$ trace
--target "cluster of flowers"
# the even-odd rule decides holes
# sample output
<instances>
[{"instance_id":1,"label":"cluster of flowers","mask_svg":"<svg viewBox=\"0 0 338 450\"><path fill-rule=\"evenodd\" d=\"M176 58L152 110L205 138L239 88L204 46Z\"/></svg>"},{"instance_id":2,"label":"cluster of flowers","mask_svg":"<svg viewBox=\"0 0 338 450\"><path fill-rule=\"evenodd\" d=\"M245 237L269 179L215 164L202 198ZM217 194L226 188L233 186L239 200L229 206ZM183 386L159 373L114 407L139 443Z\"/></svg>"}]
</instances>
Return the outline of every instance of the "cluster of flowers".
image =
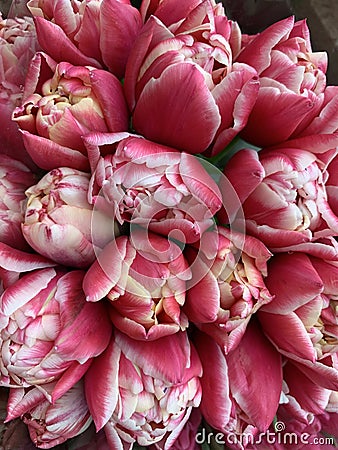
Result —
<instances>
[{"instance_id":1,"label":"cluster of flowers","mask_svg":"<svg viewBox=\"0 0 338 450\"><path fill-rule=\"evenodd\" d=\"M333 448L338 426L338 198L338 87L326 85L327 53L312 51L307 21L285 18L256 35L244 35L236 22L228 19L221 3L210 0L143 0L139 9L126 0L31 0L14 3L10 17L0 22L0 195L0 349L0 386L9 390L6 421L22 418L36 447L50 448L95 427L98 437L87 448L126 450L139 445L162 450L195 450L201 448L196 436L203 425L223 434L229 449L288 449L263 437L282 421L288 433L306 434L313 449ZM307 448L304 439L291 441L290 448ZM331 445L320 445L322 435L332 435ZM260 441L243 442L243 436L260 436Z\"/></svg>"}]
</instances>

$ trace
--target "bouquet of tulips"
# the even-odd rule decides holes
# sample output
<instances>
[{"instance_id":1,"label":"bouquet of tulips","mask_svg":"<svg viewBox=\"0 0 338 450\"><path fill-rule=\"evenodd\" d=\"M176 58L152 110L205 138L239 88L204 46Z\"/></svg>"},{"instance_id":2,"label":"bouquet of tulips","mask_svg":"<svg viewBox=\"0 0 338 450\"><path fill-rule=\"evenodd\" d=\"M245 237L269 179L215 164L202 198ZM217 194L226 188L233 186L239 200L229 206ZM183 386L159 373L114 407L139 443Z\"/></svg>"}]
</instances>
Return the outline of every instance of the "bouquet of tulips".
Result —
<instances>
[{"instance_id":1,"label":"bouquet of tulips","mask_svg":"<svg viewBox=\"0 0 338 450\"><path fill-rule=\"evenodd\" d=\"M5 431L2 448L59 448L113 450L148 448L152 450L245 449L333 449L338 437L338 145L338 86L327 85L327 52L313 52L307 22L290 16L253 35L243 33L238 23L228 18L222 3L211 0L144 0L137 6L128 0L15 0L8 16L0 21L0 291L0 389L8 394L5 424L23 424L32 442L11 444Z\"/></svg>"}]
</instances>

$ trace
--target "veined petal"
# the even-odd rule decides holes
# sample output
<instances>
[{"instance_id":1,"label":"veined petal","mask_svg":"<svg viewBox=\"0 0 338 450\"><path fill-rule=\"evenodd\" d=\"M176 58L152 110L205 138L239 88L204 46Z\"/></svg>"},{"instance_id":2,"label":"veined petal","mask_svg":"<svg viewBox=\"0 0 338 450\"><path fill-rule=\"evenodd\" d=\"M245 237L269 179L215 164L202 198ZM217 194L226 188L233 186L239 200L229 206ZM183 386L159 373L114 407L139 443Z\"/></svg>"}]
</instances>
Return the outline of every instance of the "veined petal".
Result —
<instances>
[{"instance_id":1,"label":"veined petal","mask_svg":"<svg viewBox=\"0 0 338 450\"><path fill-rule=\"evenodd\" d=\"M270 425L275 415L277 410L282 389L282 372L281 357L271 344L264 336L257 323L250 322L242 339L239 345L227 355L230 389L236 401L245 414L250 418L251 423L261 431L266 431Z\"/></svg>"},{"instance_id":2,"label":"veined petal","mask_svg":"<svg viewBox=\"0 0 338 450\"><path fill-rule=\"evenodd\" d=\"M33 389L27 391L23 388L11 388L9 392L9 396L7 406L7 414L5 422L7 422L21 416L28 411L33 408L40 403L47 399L44 394L39 388L34 387Z\"/></svg>"},{"instance_id":3,"label":"veined petal","mask_svg":"<svg viewBox=\"0 0 338 450\"><path fill-rule=\"evenodd\" d=\"M78 151L65 147L45 138L31 134L25 131L21 131L26 149L34 162L42 169L49 170L60 167L69 167L84 171L89 170L89 163L87 157Z\"/></svg>"},{"instance_id":4,"label":"veined petal","mask_svg":"<svg viewBox=\"0 0 338 450\"><path fill-rule=\"evenodd\" d=\"M100 67L100 63L94 59L83 54L72 42L67 36L61 27L54 23L41 17L35 17L34 22L36 27L39 44L55 61L68 61L75 65L84 66L88 65L95 67ZM51 37L55 44L51 46Z\"/></svg>"},{"instance_id":5,"label":"veined petal","mask_svg":"<svg viewBox=\"0 0 338 450\"><path fill-rule=\"evenodd\" d=\"M261 311L271 312L275 314L287 314L310 301L323 291L323 282L311 263L309 257L305 254L299 252L291 254L280 254L273 256L268 264L268 276L265 281L267 288L274 297L273 301L269 304L262 306Z\"/></svg>"},{"instance_id":6,"label":"veined petal","mask_svg":"<svg viewBox=\"0 0 338 450\"><path fill-rule=\"evenodd\" d=\"M102 354L94 360L90 368L85 375L85 392L88 406L94 421L97 431L107 424L114 411L118 401L118 382L119 362L121 351L118 345L112 340L110 344ZM97 377L99 373L101 378L100 383L97 383Z\"/></svg>"},{"instance_id":7,"label":"veined petal","mask_svg":"<svg viewBox=\"0 0 338 450\"><path fill-rule=\"evenodd\" d=\"M306 330L304 325L298 316L292 312L287 315L267 313L260 310L258 313L258 317L264 331L271 341L281 353L285 354L291 358L295 355L297 357L314 362L316 361L316 353L310 338Z\"/></svg>"},{"instance_id":8,"label":"veined petal","mask_svg":"<svg viewBox=\"0 0 338 450\"><path fill-rule=\"evenodd\" d=\"M56 263L38 254L27 253L20 250L17 250L9 246L4 243L0 243L0 267L10 271L19 272L25 272L41 268L52 267L56 265Z\"/></svg>"},{"instance_id":9,"label":"veined petal","mask_svg":"<svg viewBox=\"0 0 338 450\"><path fill-rule=\"evenodd\" d=\"M209 336L201 332L197 332L193 340L202 363L203 373L201 380L202 392L201 411L204 417L210 425L219 430L224 430L229 421L232 406L229 391L229 385L228 366L224 355L219 345Z\"/></svg>"},{"instance_id":10,"label":"veined petal","mask_svg":"<svg viewBox=\"0 0 338 450\"><path fill-rule=\"evenodd\" d=\"M142 20L138 9L129 4L114 0L103 0L101 7L100 22L101 22L100 39L100 47L102 54L103 61L110 71L120 78L122 78L125 72L125 69L129 54L138 33L142 26Z\"/></svg>"},{"instance_id":11,"label":"veined petal","mask_svg":"<svg viewBox=\"0 0 338 450\"><path fill-rule=\"evenodd\" d=\"M259 74L270 65L270 52L273 47L289 35L294 25L294 17L289 17L285 19L275 23L256 36L241 52L236 61L246 63L255 68Z\"/></svg>"},{"instance_id":12,"label":"veined petal","mask_svg":"<svg viewBox=\"0 0 338 450\"><path fill-rule=\"evenodd\" d=\"M83 289L86 295L88 301L98 301L108 294L111 289L118 283L122 276L123 262L126 250L127 242L127 237L120 236L121 238L111 242L106 246L100 254L98 259L91 266L86 273L83 282Z\"/></svg>"},{"instance_id":13,"label":"veined petal","mask_svg":"<svg viewBox=\"0 0 338 450\"><path fill-rule=\"evenodd\" d=\"M39 294L42 289L46 288L56 275L55 269L50 268L46 268L26 275L20 279L13 285L8 287L1 297L1 309L3 313L9 316L14 313L14 311L26 304L33 298Z\"/></svg>"},{"instance_id":14,"label":"veined petal","mask_svg":"<svg viewBox=\"0 0 338 450\"><path fill-rule=\"evenodd\" d=\"M220 124L220 114L213 98L205 82L203 74L192 64L183 63L170 66L165 70L159 78L150 80L143 90L137 103L133 116L133 125L136 130L150 140L161 143L192 153L201 153L210 145Z\"/></svg>"},{"instance_id":15,"label":"veined petal","mask_svg":"<svg viewBox=\"0 0 338 450\"><path fill-rule=\"evenodd\" d=\"M136 341L121 333L116 331L115 333L116 341L125 355L133 361L148 375L168 382L172 384L179 384L184 378L186 369L190 363L190 345L186 332L178 332L169 336L165 336L153 341ZM162 351L165 347L165 352Z\"/></svg>"},{"instance_id":16,"label":"veined petal","mask_svg":"<svg viewBox=\"0 0 338 450\"><path fill-rule=\"evenodd\" d=\"M295 365L291 362L288 362L283 369L284 377L286 380L289 391L291 396L295 397L298 402L304 410L311 412L314 414L321 414L326 407L331 393L330 389L326 389L319 385L310 378Z\"/></svg>"}]
</instances>

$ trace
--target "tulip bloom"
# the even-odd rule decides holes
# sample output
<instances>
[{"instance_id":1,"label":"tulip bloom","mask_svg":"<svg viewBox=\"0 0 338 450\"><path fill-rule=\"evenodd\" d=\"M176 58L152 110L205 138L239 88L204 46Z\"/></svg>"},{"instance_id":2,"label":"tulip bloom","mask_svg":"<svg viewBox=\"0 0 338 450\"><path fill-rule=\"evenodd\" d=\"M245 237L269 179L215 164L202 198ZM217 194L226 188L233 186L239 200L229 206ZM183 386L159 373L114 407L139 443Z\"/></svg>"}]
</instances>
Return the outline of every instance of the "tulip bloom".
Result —
<instances>
[{"instance_id":1,"label":"tulip bloom","mask_svg":"<svg viewBox=\"0 0 338 450\"><path fill-rule=\"evenodd\" d=\"M176 27L165 26L157 16L150 16L137 38L127 63L124 86L129 107L132 112L133 128L147 139L194 154L208 151L208 155L215 155L225 148L244 127L257 96L258 84L256 71L250 66L240 63L233 63L232 46L233 40L233 27L224 14L222 6L208 0L205 0L192 9L184 20L178 23ZM175 10L169 17L169 23L176 14L176 5ZM182 7L178 7L177 19ZM158 10L154 13L162 17Z\"/></svg>"},{"instance_id":2,"label":"tulip bloom","mask_svg":"<svg viewBox=\"0 0 338 450\"><path fill-rule=\"evenodd\" d=\"M154 232L185 242L193 242L198 240L203 233L214 224L213 217L220 208L222 204L221 194L217 185L196 157L149 141L141 137L118 133L114 134L94 134L84 137L93 169L93 173L89 195L91 202L96 203L100 194L113 208L116 218L121 225L125 222L144 227ZM97 158L99 151L106 145L113 145L117 146L110 154Z\"/></svg>"},{"instance_id":3,"label":"tulip bloom","mask_svg":"<svg viewBox=\"0 0 338 450\"><path fill-rule=\"evenodd\" d=\"M36 178L27 166L17 160L13 159L9 156L0 154L0 241L15 248L23 250L29 250L29 246L24 237L21 230L21 225L24 217L23 208L23 204L26 198L25 194L25 190L30 186L36 182Z\"/></svg>"},{"instance_id":4,"label":"tulip bloom","mask_svg":"<svg viewBox=\"0 0 338 450\"><path fill-rule=\"evenodd\" d=\"M111 448L118 450L132 447L134 442L146 446L162 441L161 449L169 449L189 418L192 408L199 406L201 395L200 379L202 372L201 364L195 349L190 343L186 333L182 332L150 342L142 342L134 340L116 330L109 346L103 354L96 358L85 376L85 389L88 405L97 429L104 427L108 442ZM100 375L100 383L96 383L98 374Z\"/></svg>"},{"instance_id":5,"label":"tulip bloom","mask_svg":"<svg viewBox=\"0 0 338 450\"><path fill-rule=\"evenodd\" d=\"M298 136L311 122L319 113L324 106L324 93L326 86L327 54L323 52L312 52L309 32L305 19L294 23L294 17L289 17L273 24L247 43L237 57L236 62L246 63L256 69L259 76L260 87L257 100L241 135L249 142L260 147L270 146Z\"/></svg>"},{"instance_id":6,"label":"tulip bloom","mask_svg":"<svg viewBox=\"0 0 338 450\"><path fill-rule=\"evenodd\" d=\"M143 340L152 340L187 329L188 321L181 309L185 301L186 283L191 276L191 272L179 246L163 237L140 230L134 230L130 237L120 236L106 246L86 273L83 283L83 288L88 301L95 302L107 297L111 301L110 318L116 327L133 338Z\"/></svg>"},{"instance_id":7,"label":"tulip bloom","mask_svg":"<svg viewBox=\"0 0 338 450\"><path fill-rule=\"evenodd\" d=\"M131 5L130 0L91 0L84 2L76 2L68 0L62 0L57 3L52 0L43 1L39 0L31 0L26 4L34 17L39 42L43 50L58 62L67 61L75 65L89 65L107 69L118 77L122 78L130 49L142 24L142 20L139 11Z\"/></svg>"},{"instance_id":8,"label":"tulip bloom","mask_svg":"<svg viewBox=\"0 0 338 450\"><path fill-rule=\"evenodd\" d=\"M0 153L9 155L23 162L31 168L36 169L24 146L21 135L16 124L12 120L12 113L15 107L20 106L23 93L22 86L23 86L30 61L38 47L33 20L29 17L19 17L2 19L0 12L0 114L1 118L0 141Z\"/></svg>"},{"instance_id":9,"label":"tulip bloom","mask_svg":"<svg viewBox=\"0 0 338 450\"><path fill-rule=\"evenodd\" d=\"M22 231L28 243L39 253L61 264L78 268L88 267L95 259L97 253L111 240L118 235L118 229L113 218L97 210L93 211L93 206L88 203L87 197L89 185L89 174L71 168L60 168L53 170L40 179L36 185L30 187L26 192L28 199L25 209L25 216L22 226Z\"/></svg>"},{"instance_id":10,"label":"tulip bloom","mask_svg":"<svg viewBox=\"0 0 338 450\"><path fill-rule=\"evenodd\" d=\"M16 388L38 386L50 402L59 398L83 376L94 357L100 354L107 347L111 333L111 325L103 302L96 304L86 302L82 289L83 271L72 271L68 273L50 268L45 268L26 274L4 291L0 299L1 358L2 362L0 380L1 385ZM43 388L43 384L57 382L51 394Z\"/></svg>"},{"instance_id":11,"label":"tulip bloom","mask_svg":"<svg viewBox=\"0 0 338 450\"><path fill-rule=\"evenodd\" d=\"M13 418L21 416L28 429L31 439L38 448L47 449L52 448L83 432L90 426L92 419L89 412L84 393L84 383L81 379L62 396L56 400L53 404L49 402L39 388L35 387L29 390L22 388L11 389L7 408L8 410L6 421L12 420ZM51 395L55 387L55 383L46 384L43 388Z\"/></svg>"},{"instance_id":12,"label":"tulip bloom","mask_svg":"<svg viewBox=\"0 0 338 450\"><path fill-rule=\"evenodd\" d=\"M39 52L33 59L26 78L24 94L21 105L14 110L13 118L22 131L24 142L28 152L36 164L41 168L48 170L65 166L75 168L79 170L89 170L87 155L82 136L91 131L122 131L128 128L128 113L121 85L118 79L112 74L103 70L82 66L74 66L65 62L58 64L47 55Z\"/></svg>"},{"instance_id":13,"label":"tulip bloom","mask_svg":"<svg viewBox=\"0 0 338 450\"><path fill-rule=\"evenodd\" d=\"M327 180L327 165L336 153L337 137L333 135L326 137L325 135L291 141L277 147L263 150L258 152L248 149L241 150L233 156L224 170L225 175L233 185L241 201L248 232L263 241L272 252L285 251L296 249L307 251L315 250L317 241L322 238L335 236L338 232L338 219L330 206L325 184ZM246 168L242 167L245 160Z\"/></svg>"},{"instance_id":14,"label":"tulip bloom","mask_svg":"<svg viewBox=\"0 0 338 450\"><path fill-rule=\"evenodd\" d=\"M272 297L265 285L264 279L267 274L267 262L272 255L264 245L257 239L219 226L216 231L205 232L198 254L193 248L186 250L186 255L192 270L192 278L188 285L187 297L183 310L187 315L188 319L193 322L202 330L215 339L223 348L226 353L230 352L240 343L250 319L259 309L263 305L271 302Z\"/></svg>"},{"instance_id":15,"label":"tulip bloom","mask_svg":"<svg viewBox=\"0 0 338 450\"><path fill-rule=\"evenodd\" d=\"M332 390L338 390L338 363L337 359L338 343L338 331L337 298L336 288L338 280L338 261L328 261L301 253L294 252L275 255L268 264L268 276L266 280L266 284L274 298L271 303L263 306L257 313L264 332L279 351L296 365L298 369L319 386Z\"/></svg>"}]
</instances>

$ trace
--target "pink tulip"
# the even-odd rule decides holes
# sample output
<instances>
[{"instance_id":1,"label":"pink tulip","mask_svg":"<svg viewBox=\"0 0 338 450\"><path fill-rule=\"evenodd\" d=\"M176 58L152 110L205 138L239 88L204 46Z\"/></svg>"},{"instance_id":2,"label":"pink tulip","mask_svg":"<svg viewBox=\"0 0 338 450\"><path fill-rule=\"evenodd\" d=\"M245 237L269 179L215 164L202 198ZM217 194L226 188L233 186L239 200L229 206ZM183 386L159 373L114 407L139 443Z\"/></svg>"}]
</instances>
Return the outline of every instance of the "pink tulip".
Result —
<instances>
[{"instance_id":1,"label":"pink tulip","mask_svg":"<svg viewBox=\"0 0 338 450\"><path fill-rule=\"evenodd\" d=\"M21 229L21 225L24 217L23 208L23 204L26 198L25 194L25 190L30 186L36 182L36 178L27 166L20 162L6 155L0 154L0 242L3 242L12 247L23 250L29 250L29 246L24 238Z\"/></svg>"},{"instance_id":2,"label":"pink tulip","mask_svg":"<svg viewBox=\"0 0 338 450\"><path fill-rule=\"evenodd\" d=\"M142 342L134 340L116 331L109 346L103 354L96 358L85 376L85 389L88 405L97 429L104 427L110 448L117 450L132 448L134 442L146 446L162 441L161 449L166 450L170 448L189 418L192 408L199 405L201 396L200 377L202 372L201 364L195 349L190 343L186 333L182 332L150 342ZM99 373L100 383L95 382Z\"/></svg>"},{"instance_id":3,"label":"pink tulip","mask_svg":"<svg viewBox=\"0 0 338 450\"><path fill-rule=\"evenodd\" d=\"M274 417L278 407L282 385L282 369L280 356L263 334L256 322L251 321L242 339L241 345L225 356L220 346L209 336L201 332L197 332L193 339L202 363L203 373L201 380L202 392L201 411L204 418L210 426L224 434L224 441L228 444L235 444L236 437L239 444L244 433L253 437L259 432L264 433L269 427ZM244 448L239 445L230 448Z\"/></svg>"},{"instance_id":4,"label":"pink tulip","mask_svg":"<svg viewBox=\"0 0 338 450\"><path fill-rule=\"evenodd\" d=\"M150 16L137 38L131 52L127 63L124 86L129 107L132 112L133 128L147 139L194 154L207 151L209 155L215 155L225 148L244 127L257 96L258 86L256 71L250 66L240 63L233 63L232 47L234 42L233 33L237 38L238 31L226 17L222 6L211 1L205 0L196 5L182 22L178 21L177 26L165 26L157 16ZM180 2L177 10L168 16L169 22L179 19L182 8ZM162 3L155 12L161 17Z\"/></svg>"},{"instance_id":5,"label":"pink tulip","mask_svg":"<svg viewBox=\"0 0 338 450\"><path fill-rule=\"evenodd\" d=\"M36 164L41 168L48 170L66 166L81 170L89 170L87 155L82 136L91 131L121 131L128 128L128 114L121 84L115 76L106 71L83 66L74 66L65 62L58 64L47 55L43 53L37 53L33 59L26 78L24 94L21 106L14 109L13 118L21 129L26 149Z\"/></svg>"},{"instance_id":6,"label":"pink tulip","mask_svg":"<svg viewBox=\"0 0 338 450\"><path fill-rule=\"evenodd\" d=\"M274 298L271 303L263 306L257 313L264 332L279 351L288 358L292 360L294 365L313 382L324 389L337 390L338 386L338 323L336 293L336 288L338 280L338 261L327 261L304 254L295 252L275 255L268 264L268 276L266 280L266 285Z\"/></svg>"},{"instance_id":7,"label":"pink tulip","mask_svg":"<svg viewBox=\"0 0 338 450\"><path fill-rule=\"evenodd\" d=\"M0 300L1 353L2 357L0 384L4 386L15 388L38 386L49 401L58 399L82 377L94 357L100 354L107 347L111 333L111 325L107 315L104 303L93 304L86 302L82 289L83 271L66 272L49 268L45 268L26 274L4 291ZM51 394L43 388L42 384L57 382Z\"/></svg>"},{"instance_id":8,"label":"pink tulip","mask_svg":"<svg viewBox=\"0 0 338 450\"><path fill-rule=\"evenodd\" d=\"M12 120L12 113L15 107L20 105L23 93L23 85L30 61L38 47L36 39L35 29L32 18L28 17L19 17L2 19L0 12L0 114L1 118L0 141L0 153L9 155L23 162L31 168L36 169L24 146L21 135L16 124Z\"/></svg>"},{"instance_id":9,"label":"pink tulip","mask_svg":"<svg viewBox=\"0 0 338 450\"><path fill-rule=\"evenodd\" d=\"M329 238L338 234L338 218L330 206L325 184L328 176L327 169L328 164L335 155L338 138L334 135L321 135L287 142L277 147L263 150L258 152L248 149L241 150L233 156L224 170L224 174L233 185L242 203L246 223L247 231L263 241L272 252L285 251L296 249L303 251L316 251L316 247L322 238ZM221 223L227 219L222 216Z\"/></svg>"},{"instance_id":10,"label":"pink tulip","mask_svg":"<svg viewBox=\"0 0 338 450\"><path fill-rule=\"evenodd\" d=\"M118 235L118 229L113 218L100 211L93 210L93 206L89 204L87 198L90 174L64 167L55 169L48 173L35 185L30 187L26 192L28 199L25 209L25 216L22 227L23 233L27 241L36 251L57 263L78 268L88 267L95 259L97 253L111 240Z\"/></svg>"},{"instance_id":11,"label":"pink tulip","mask_svg":"<svg viewBox=\"0 0 338 450\"><path fill-rule=\"evenodd\" d=\"M65 61L75 65L88 65L107 69L119 78L123 78L127 58L137 34L142 25L142 21L139 11L131 5L130 0L91 0L84 2L75 2L68 0L62 0L57 3L52 0L43 1L39 0L30 0L27 5L35 19L38 39L42 49L58 62Z\"/></svg>"},{"instance_id":12,"label":"pink tulip","mask_svg":"<svg viewBox=\"0 0 338 450\"><path fill-rule=\"evenodd\" d=\"M269 429L269 434L263 437L253 445L248 447L248 449L261 450L285 450L283 449L297 450L306 449L310 447L319 450L334 448L334 438L329 436L324 430L325 426L325 410L328 406L330 391L319 386L306 376L299 371L290 360L283 363L283 374L284 378L280 404L277 411L275 420L271 425ZM327 447L323 444L326 443Z\"/></svg>"},{"instance_id":13,"label":"pink tulip","mask_svg":"<svg viewBox=\"0 0 338 450\"><path fill-rule=\"evenodd\" d=\"M214 223L213 217L220 208L222 203L219 188L196 157L176 151L168 147L157 144L138 136L116 133L114 134L93 134L85 137L85 141L93 168L93 174L91 182L90 198L93 203L99 201L97 197L102 195L114 211L117 219L121 225L125 222L144 227L154 232L185 242L193 242L198 240L205 230L211 227ZM104 156L98 157L99 151L108 145L114 146L115 150Z\"/></svg>"},{"instance_id":14,"label":"pink tulip","mask_svg":"<svg viewBox=\"0 0 338 450\"><path fill-rule=\"evenodd\" d=\"M89 302L96 302L106 297L111 301L110 317L114 325L132 338L143 340L152 340L187 329L188 321L181 309L185 301L186 285L187 281L191 276L191 272L179 246L163 237L139 229L132 232L130 237L120 236L106 246L86 273L83 283L83 289Z\"/></svg>"},{"instance_id":15,"label":"pink tulip","mask_svg":"<svg viewBox=\"0 0 338 450\"><path fill-rule=\"evenodd\" d=\"M47 449L52 448L83 432L88 428L92 421L85 398L83 380L80 380L63 395L53 403L49 402L39 388L35 387L29 390L22 388L11 389L8 404L8 414L6 422L16 417L21 416L28 428L31 439L38 448ZM42 387L51 395L55 387L55 383L51 383Z\"/></svg>"},{"instance_id":16,"label":"pink tulip","mask_svg":"<svg viewBox=\"0 0 338 450\"><path fill-rule=\"evenodd\" d=\"M272 255L261 242L253 237L236 232L223 227L219 227L214 231L206 232L203 236L198 254L194 249L187 250L186 256L191 265L192 273L191 287L187 290L187 297L183 310L187 315L188 319L216 340L226 353L230 352L240 343L251 317L258 311L261 306L270 302L272 297L265 285L264 279L267 274L267 261Z\"/></svg>"},{"instance_id":17,"label":"pink tulip","mask_svg":"<svg viewBox=\"0 0 338 450\"><path fill-rule=\"evenodd\" d=\"M260 86L257 100L249 117L248 122L242 133L245 140L261 147L269 146L299 135L319 113L324 104L324 93L326 86L327 54L323 52L313 52L311 46L310 35L305 19L294 23L294 17L289 17L275 23L259 34L246 45L236 58L236 62L245 63L255 68L259 76Z\"/></svg>"}]
</instances>

